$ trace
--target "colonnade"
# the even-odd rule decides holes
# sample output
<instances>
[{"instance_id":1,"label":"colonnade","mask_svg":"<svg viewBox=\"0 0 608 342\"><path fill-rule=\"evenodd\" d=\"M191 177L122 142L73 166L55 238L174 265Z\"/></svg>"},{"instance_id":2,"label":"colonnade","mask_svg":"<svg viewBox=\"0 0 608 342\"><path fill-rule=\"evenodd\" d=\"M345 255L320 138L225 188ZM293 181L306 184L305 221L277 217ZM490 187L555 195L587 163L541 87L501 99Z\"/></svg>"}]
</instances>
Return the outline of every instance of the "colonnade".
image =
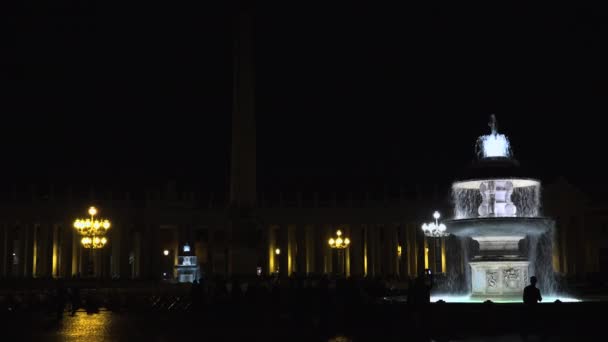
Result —
<instances>
[{"instance_id":1,"label":"colonnade","mask_svg":"<svg viewBox=\"0 0 608 342\"><path fill-rule=\"evenodd\" d=\"M438 244L430 243L422 236L417 225L401 224L272 224L267 227L266 258L266 274L278 273L283 275L300 274L320 274L343 273L347 276L416 276L421 269L431 268L436 272L446 272L446 245L443 239ZM342 231L344 237L348 237L351 242L349 247L343 250L340 254L329 246L328 241L330 237L334 237L337 229ZM343 258L343 264L338 262L336 258Z\"/></svg>"},{"instance_id":2,"label":"colonnade","mask_svg":"<svg viewBox=\"0 0 608 342\"><path fill-rule=\"evenodd\" d=\"M172 272L184 245L188 243L205 273L231 274L231 264L240 262L230 259L232 247L228 233L224 226L209 226L174 224L122 224L116 221L108 232L109 243L102 249L91 250L82 248L79 236L70 223L0 223L0 277L41 278L67 278L87 274L90 263L96 277L128 279L158 278L164 273ZM265 233L260 252L259 264L264 274L272 274L279 270L280 275L303 274L329 274L343 271L347 276L416 275L418 270L436 265L434 243L429 243L420 236L419 227L406 224L271 224L264 227ZM339 255L328 246L328 239L335 235L336 229L341 229L352 244ZM445 271L445 242L439 244L441 251L441 271ZM343 257L343 263L338 263L338 256ZM169 251L168 256L163 254L164 249Z\"/></svg>"}]
</instances>

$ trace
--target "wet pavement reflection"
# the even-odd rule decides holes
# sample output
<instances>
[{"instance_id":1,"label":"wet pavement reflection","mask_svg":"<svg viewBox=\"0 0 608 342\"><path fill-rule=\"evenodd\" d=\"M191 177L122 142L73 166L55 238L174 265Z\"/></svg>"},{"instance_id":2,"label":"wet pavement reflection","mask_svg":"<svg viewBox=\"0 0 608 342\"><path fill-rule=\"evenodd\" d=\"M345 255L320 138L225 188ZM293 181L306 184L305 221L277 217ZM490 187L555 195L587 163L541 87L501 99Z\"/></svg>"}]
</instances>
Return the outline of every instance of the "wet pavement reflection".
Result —
<instances>
[{"instance_id":1,"label":"wet pavement reflection","mask_svg":"<svg viewBox=\"0 0 608 342\"><path fill-rule=\"evenodd\" d=\"M11 323L9 336L7 340L32 341L85 341L89 342L124 341L182 341L186 340L217 341L244 341L248 340L265 341L304 341L347 342L360 341L360 338L338 334L327 336L302 335L303 332L294 332L279 324L274 329L274 334L265 329L249 334L243 334L236 329L215 328L190 319L186 316L177 316L157 314L133 313L114 313L110 311L102 311L90 315L83 311L78 311L74 317L66 313L62 320L58 321L50 315L38 316L22 316ZM519 335L508 335L472 337L450 340L451 341L523 341ZM384 336L374 341L409 341L408 336L404 333L399 336L392 335ZM529 341L536 340L531 335Z\"/></svg>"}]
</instances>

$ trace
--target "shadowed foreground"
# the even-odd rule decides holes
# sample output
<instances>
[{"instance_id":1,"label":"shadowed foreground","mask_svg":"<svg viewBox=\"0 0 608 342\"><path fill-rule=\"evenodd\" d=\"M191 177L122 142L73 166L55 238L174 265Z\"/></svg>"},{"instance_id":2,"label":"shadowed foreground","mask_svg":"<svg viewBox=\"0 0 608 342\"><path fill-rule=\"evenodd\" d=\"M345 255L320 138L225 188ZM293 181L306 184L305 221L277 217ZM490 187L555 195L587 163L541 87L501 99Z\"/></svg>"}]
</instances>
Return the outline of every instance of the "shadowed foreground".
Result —
<instances>
[{"instance_id":1,"label":"shadowed foreground","mask_svg":"<svg viewBox=\"0 0 608 342\"><path fill-rule=\"evenodd\" d=\"M257 340L262 341L399 341L431 339L442 341L468 340L473 341L520 341L525 315L524 306L519 304L431 304L426 312L422 314L421 326L416 326L416 322L407 306L402 304L373 304L356 308L326 307L327 311L320 314L284 308L275 312L266 309L228 304L198 313L190 312L112 312L102 308L98 313L88 314L80 309L72 318L67 311L62 320L57 320L53 314L45 312L4 314L2 318L3 335L10 340L69 341L181 341L186 340L231 341ZM553 303L540 305L537 312L539 319L534 321L529 341L542 337L550 341L567 341L596 336L605 328L601 313L608 307L605 303Z\"/></svg>"}]
</instances>

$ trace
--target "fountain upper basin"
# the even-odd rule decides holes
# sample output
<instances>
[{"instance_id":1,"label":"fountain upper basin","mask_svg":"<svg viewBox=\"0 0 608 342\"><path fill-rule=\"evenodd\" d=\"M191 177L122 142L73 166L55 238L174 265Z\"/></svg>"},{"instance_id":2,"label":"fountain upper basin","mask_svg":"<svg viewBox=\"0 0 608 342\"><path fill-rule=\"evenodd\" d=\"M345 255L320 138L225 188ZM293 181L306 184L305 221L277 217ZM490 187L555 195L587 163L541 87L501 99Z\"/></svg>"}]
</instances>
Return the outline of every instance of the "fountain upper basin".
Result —
<instances>
[{"instance_id":1,"label":"fountain upper basin","mask_svg":"<svg viewBox=\"0 0 608 342\"><path fill-rule=\"evenodd\" d=\"M460 237L471 237L498 236L539 235L549 230L554 224L554 220L543 217L485 217L483 218L455 219L445 221L447 228L447 232Z\"/></svg>"},{"instance_id":2,"label":"fountain upper basin","mask_svg":"<svg viewBox=\"0 0 608 342\"><path fill-rule=\"evenodd\" d=\"M479 190L482 183L487 182L491 180L496 180L507 181L511 183L514 188L540 187L540 183L538 180L529 178L501 178L493 177L495 178L474 179L454 182L452 186L453 189Z\"/></svg>"}]
</instances>

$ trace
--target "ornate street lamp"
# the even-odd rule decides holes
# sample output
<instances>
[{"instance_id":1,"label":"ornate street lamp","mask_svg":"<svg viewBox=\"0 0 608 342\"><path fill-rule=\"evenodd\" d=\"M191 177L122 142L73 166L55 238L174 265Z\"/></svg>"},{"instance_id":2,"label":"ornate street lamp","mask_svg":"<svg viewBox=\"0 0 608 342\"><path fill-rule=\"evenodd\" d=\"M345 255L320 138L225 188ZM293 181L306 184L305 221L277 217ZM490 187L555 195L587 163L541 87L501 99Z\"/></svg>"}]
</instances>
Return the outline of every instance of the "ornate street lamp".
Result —
<instances>
[{"instance_id":1,"label":"ornate street lamp","mask_svg":"<svg viewBox=\"0 0 608 342\"><path fill-rule=\"evenodd\" d=\"M86 236L81 239L81 244L82 244L84 248L91 249L96 249L104 247L107 242L107 238L105 237L94 236L92 237Z\"/></svg>"},{"instance_id":2,"label":"ornate street lamp","mask_svg":"<svg viewBox=\"0 0 608 342\"><path fill-rule=\"evenodd\" d=\"M433 217L435 220L435 222L427 223L422 224L422 229L426 237L435 238L435 267L437 264L437 260L440 260L441 256L439 253L439 259L437 256L439 248L439 243L442 238L448 236L447 229L446 225L438 221L441 215L438 211L433 212Z\"/></svg>"},{"instance_id":3,"label":"ornate street lamp","mask_svg":"<svg viewBox=\"0 0 608 342\"><path fill-rule=\"evenodd\" d=\"M342 234L341 230L337 230L336 233L336 238L330 238L328 241L330 247L334 249L344 249L348 247L350 243L350 241L348 237L342 238Z\"/></svg>"},{"instance_id":4,"label":"ornate street lamp","mask_svg":"<svg viewBox=\"0 0 608 342\"><path fill-rule=\"evenodd\" d=\"M444 237L448 235L449 235L446 231L447 227L443 223L439 224L438 220L440 217L440 213L436 210L433 215L435 222L427 223L429 224L425 223L422 225L422 229L425 235L429 237Z\"/></svg>"},{"instance_id":5,"label":"ornate street lamp","mask_svg":"<svg viewBox=\"0 0 608 342\"><path fill-rule=\"evenodd\" d=\"M84 248L90 250L90 259L89 264L91 268L90 272L92 272L93 258L94 254L93 253L94 250L103 248L107 244L108 240L106 234L111 225L110 221L107 219L94 219L98 212L98 211L93 205L87 210L91 218L81 219L76 219L73 225L77 232L82 236L81 243Z\"/></svg>"},{"instance_id":6,"label":"ornate street lamp","mask_svg":"<svg viewBox=\"0 0 608 342\"><path fill-rule=\"evenodd\" d=\"M337 250L339 266L340 271L343 275L344 271L344 252L343 254L344 249L348 248L350 244L350 239L347 237L342 238L342 231L338 229L336 232L336 236L334 239L333 237L328 240L329 247L333 250Z\"/></svg>"},{"instance_id":7,"label":"ornate street lamp","mask_svg":"<svg viewBox=\"0 0 608 342\"><path fill-rule=\"evenodd\" d=\"M95 207L91 206L88 211L90 218L84 219L76 219L73 225L80 235L82 235L81 243L84 248L88 248L95 249L104 247L108 240L105 236L111 225L110 221L108 219L98 220L94 218L98 211Z\"/></svg>"}]
</instances>

